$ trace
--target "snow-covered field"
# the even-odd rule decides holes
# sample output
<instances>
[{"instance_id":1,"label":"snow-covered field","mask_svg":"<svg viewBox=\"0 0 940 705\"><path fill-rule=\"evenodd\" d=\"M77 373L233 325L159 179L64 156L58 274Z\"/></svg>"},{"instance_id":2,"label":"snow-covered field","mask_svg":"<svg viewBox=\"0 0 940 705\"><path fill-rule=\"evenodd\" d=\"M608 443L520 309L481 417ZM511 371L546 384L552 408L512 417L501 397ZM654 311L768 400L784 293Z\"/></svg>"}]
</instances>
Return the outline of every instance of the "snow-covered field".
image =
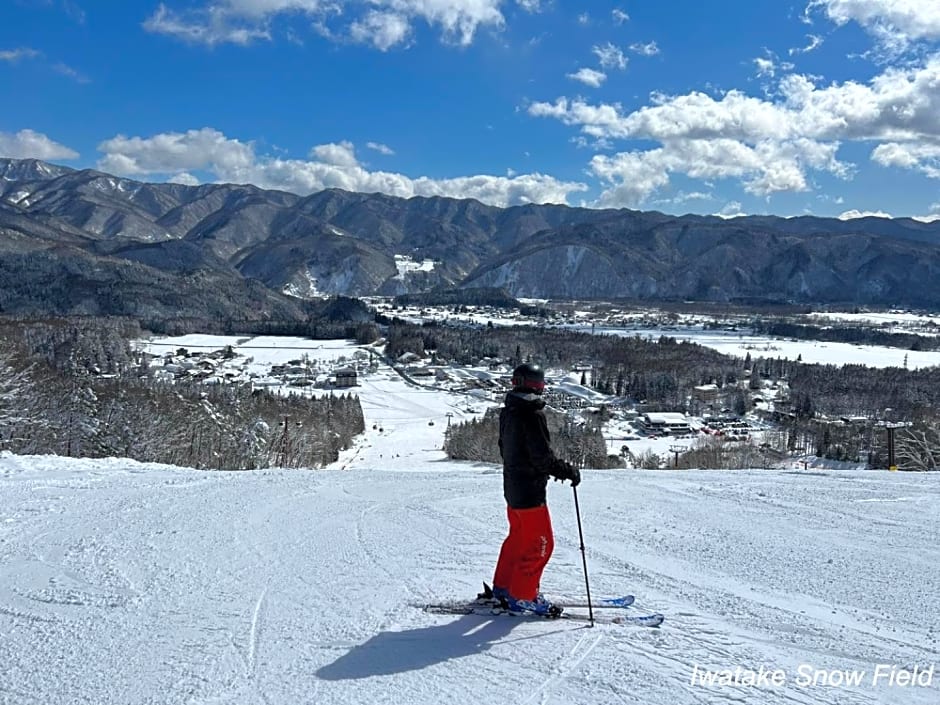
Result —
<instances>
[{"instance_id":1,"label":"snow-covered field","mask_svg":"<svg viewBox=\"0 0 940 705\"><path fill-rule=\"evenodd\" d=\"M472 596L490 575L506 527L500 475L496 466L448 462L440 449L447 413L468 414L466 397L413 387L381 370L360 387L368 430L329 470L213 473L111 460L0 456L0 704L329 703L603 703L914 703L940 703L940 673L925 686L871 685L876 667L940 667L940 570L940 477L881 471L588 471L579 491L594 596L634 592L639 599L630 612L663 611L668 619L659 630L480 616L450 617L427 614L411 604ZM558 542L542 587L555 596L584 593L571 489L552 482L549 495ZM695 669L781 669L786 685L758 687L691 684ZM805 668L865 672L860 685L800 685Z\"/></svg>"},{"instance_id":2,"label":"snow-covered field","mask_svg":"<svg viewBox=\"0 0 940 705\"><path fill-rule=\"evenodd\" d=\"M782 339L742 332L696 328L655 329L604 328L596 326L592 329L595 334L619 335L626 337L638 336L654 340L662 336L691 341L725 354L743 358L749 354L754 357L797 359L809 364L831 364L835 365L858 364L877 368L906 366L911 369L940 365L940 351L913 351L890 347L819 341ZM591 326L571 326L577 330L592 331Z\"/></svg>"},{"instance_id":3,"label":"snow-covered field","mask_svg":"<svg viewBox=\"0 0 940 705\"><path fill-rule=\"evenodd\" d=\"M893 347L807 340L786 339L740 331L706 328L702 316L680 315L673 326L652 326L644 324L651 312L639 310L631 312L618 312L617 319L627 325L612 326L597 321L587 311L576 311L571 317L577 321L555 325L559 327L601 335L613 335L627 337L639 336L652 340L665 336L696 343L736 357L759 357L784 358L812 364L859 364L877 368L906 366L911 369L940 365L940 351L913 351ZM541 325L538 319L521 316L515 313L484 310L455 314L446 309L422 308L413 307L406 310L390 310L388 302L372 300L372 304L384 312L416 324L431 320L445 320L454 325L475 325L514 326ZM806 315L808 323L818 323L824 319L839 320L849 323L884 326L886 331L916 333L922 335L937 335L936 329L926 326L939 323L940 317L900 312L886 313L815 313Z\"/></svg>"},{"instance_id":4,"label":"snow-covered field","mask_svg":"<svg viewBox=\"0 0 940 705\"><path fill-rule=\"evenodd\" d=\"M830 320L836 320L853 323L874 324L900 330L912 330L922 332L923 328L928 327L940 326L940 316L902 311L891 311L889 312L861 312L857 313L839 312L814 312L807 315L811 318Z\"/></svg>"}]
</instances>

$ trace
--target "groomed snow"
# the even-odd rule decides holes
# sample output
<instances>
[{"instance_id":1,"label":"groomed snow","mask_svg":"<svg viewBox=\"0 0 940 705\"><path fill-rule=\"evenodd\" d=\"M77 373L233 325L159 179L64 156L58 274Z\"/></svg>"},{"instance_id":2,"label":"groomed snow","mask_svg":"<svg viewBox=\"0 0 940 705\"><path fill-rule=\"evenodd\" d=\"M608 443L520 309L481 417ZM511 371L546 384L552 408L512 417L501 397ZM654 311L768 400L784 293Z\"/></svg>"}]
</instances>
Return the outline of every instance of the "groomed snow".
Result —
<instances>
[{"instance_id":1,"label":"groomed snow","mask_svg":"<svg viewBox=\"0 0 940 705\"><path fill-rule=\"evenodd\" d=\"M429 615L411 604L470 597L490 575L506 524L498 466L447 461L440 449L446 424L481 412L486 405L463 395L412 386L384 366L360 380L367 432L329 469L217 473L124 461L0 455L0 704L298 703L649 704L751 703L935 705L940 699L940 672L924 687L870 684L876 665L940 667L940 570L940 477L936 474L819 470L682 471L588 470L579 490L593 595L637 594L632 613L663 611L668 621L658 630L495 617ZM583 577L570 487L549 483L557 548L542 585L551 595L583 595ZM784 687L691 685L694 667L702 669L782 669L788 680ZM799 667L866 672L862 686L798 686ZM271 358L297 352L283 341L256 349ZM322 353L348 351L348 343L323 344ZM211 342L194 336L191 346Z\"/></svg>"},{"instance_id":2,"label":"groomed snow","mask_svg":"<svg viewBox=\"0 0 940 705\"><path fill-rule=\"evenodd\" d=\"M928 667L940 659L936 605L940 493L934 476L876 473L589 471L580 492L594 595L636 593L639 605L630 611L663 610L668 621L658 630L610 626L587 629L572 623L428 615L408 603L471 596L490 572L505 527L499 474L491 467L435 462L435 472L411 473L364 466L350 470L208 473L114 460L0 456L0 700L5 703L670 703L937 703L940 683L928 688L795 686L799 666L872 671L878 663ZM549 491L558 544L543 586L555 594L580 594L583 587L570 489L552 484ZM780 668L792 681L782 689L689 685L694 665L704 668Z\"/></svg>"}]
</instances>

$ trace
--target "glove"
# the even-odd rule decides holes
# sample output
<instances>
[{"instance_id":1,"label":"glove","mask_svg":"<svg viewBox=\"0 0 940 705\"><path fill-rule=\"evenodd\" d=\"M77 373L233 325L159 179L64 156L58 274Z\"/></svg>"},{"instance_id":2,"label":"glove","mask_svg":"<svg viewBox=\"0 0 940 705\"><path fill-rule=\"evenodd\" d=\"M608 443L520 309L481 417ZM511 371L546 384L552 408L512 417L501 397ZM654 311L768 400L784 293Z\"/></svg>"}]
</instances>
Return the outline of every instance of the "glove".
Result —
<instances>
[{"instance_id":1,"label":"glove","mask_svg":"<svg viewBox=\"0 0 940 705\"><path fill-rule=\"evenodd\" d=\"M571 466L569 479L573 488L578 486L581 481L581 475L579 469L575 467Z\"/></svg>"},{"instance_id":2,"label":"glove","mask_svg":"<svg viewBox=\"0 0 940 705\"><path fill-rule=\"evenodd\" d=\"M567 480L571 481L572 487L577 487L581 480L580 472L576 467L565 461L559 461L559 465L555 477L556 481L559 480L563 481Z\"/></svg>"}]
</instances>

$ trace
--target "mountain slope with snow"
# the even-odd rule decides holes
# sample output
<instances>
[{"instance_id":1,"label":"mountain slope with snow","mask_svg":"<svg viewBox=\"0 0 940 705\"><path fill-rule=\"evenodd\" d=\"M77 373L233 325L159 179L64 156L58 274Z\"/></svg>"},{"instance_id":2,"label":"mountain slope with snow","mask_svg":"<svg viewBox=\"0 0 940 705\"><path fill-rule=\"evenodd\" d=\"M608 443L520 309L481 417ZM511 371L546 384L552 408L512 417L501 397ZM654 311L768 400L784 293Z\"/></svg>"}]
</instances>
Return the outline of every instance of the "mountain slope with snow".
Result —
<instances>
[{"instance_id":1,"label":"mountain slope with snow","mask_svg":"<svg viewBox=\"0 0 940 705\"><path fill-rule=\"evenodd\" d=\"M46 244L48 229L60 229L68 242L78 230L87 244L84 248L112 282L119 279L113 259L141 261L164 275L175 275L181 267L179 238L198 253L192 263L230 277L257 278L272 290L306 297L320 294L391 295L465 287L504 287L515 297L754 303L824 303L930 307L940 306L940 223L926 223L906 218L860 218L847 221L832 218L751 216L729 220L717 217L531 204L498 209L471 199L436 197L402 198L329 189L305 197L246 185L143 183L92 170L75 171L40 162L0 159L0 245L5 240L12 262ZM51 262L40 271L17 271L18 281L28 276L37 294L4 302L4 311L85 312L87 295L49 299L41 296ZM87 278L92 272L87 265L75 273ZM47 260L58 251L43 249Z\"/></svg>"}]
</instances>

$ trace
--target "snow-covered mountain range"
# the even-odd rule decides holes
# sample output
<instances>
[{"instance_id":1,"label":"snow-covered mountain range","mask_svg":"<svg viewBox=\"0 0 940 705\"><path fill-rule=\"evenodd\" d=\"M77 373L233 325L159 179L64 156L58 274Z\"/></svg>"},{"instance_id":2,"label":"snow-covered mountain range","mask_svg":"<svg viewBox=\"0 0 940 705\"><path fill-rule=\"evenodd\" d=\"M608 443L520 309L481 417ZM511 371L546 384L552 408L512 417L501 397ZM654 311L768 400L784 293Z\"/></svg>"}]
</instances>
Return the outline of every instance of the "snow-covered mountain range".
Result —
<instances>
[{"instance_id":1,"label":"snow-covered mountain range","mask_svg":"<svg viewBox=\"0 0 940 705\"><path fill-rule=\"evenodd\" d=\"M77 171L32 160L0 159L0 308L15 312L129 312L128 307L159 312L180 307L247 316L261 311L288 317L297 313L297 298L328 294L396 294L442 287L503 287L515 296L565 298L687 299L746 302L826 302L936 306L940 303L940 224L913 220L746 217L733 219L543 205L496 208L471 200L396 197L329 190L305 196L241 185L144 183L91 170ZM67 278L70 286L46 288L48 281Z\"/></svg>"}]
</instances>

